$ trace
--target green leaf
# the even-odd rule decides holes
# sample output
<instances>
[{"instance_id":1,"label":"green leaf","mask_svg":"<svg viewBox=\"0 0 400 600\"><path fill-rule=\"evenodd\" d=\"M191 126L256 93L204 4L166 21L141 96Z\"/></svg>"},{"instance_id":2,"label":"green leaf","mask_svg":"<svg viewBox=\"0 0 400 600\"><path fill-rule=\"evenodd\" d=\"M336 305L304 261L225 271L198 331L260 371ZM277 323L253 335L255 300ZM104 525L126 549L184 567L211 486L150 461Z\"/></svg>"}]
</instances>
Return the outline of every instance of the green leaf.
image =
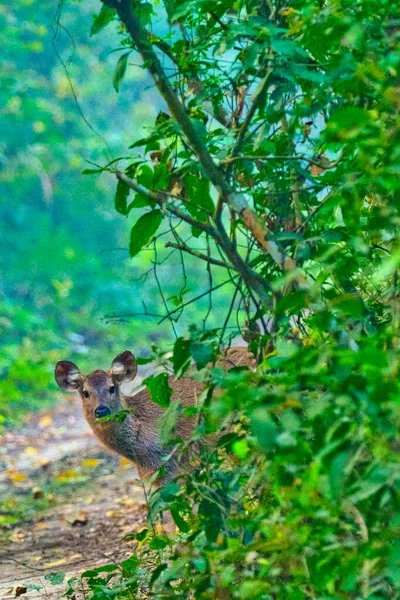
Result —
<instances>
[{"instance_id":1,"label":"green leaf","mask_svg":"<svg viewBox=\"0 0 400 600\"><path fill-rule=\"evenodd\" d=\"M167 445L170 441L174 434L175 428L177 424L179 416L182 412L182 404L178 399L171 402L166 410L159 420L159 430L161 442L163 446Z\"/></svg>"},{"instance_id":2,"label":"green leaf","mask_svg":"<svg viewBox=\"0 0 400 600\"><path fill-rule=\"evenodd\" d=\"M45 575L44 578L46 580L52 585L57 585L62 584L65 578L65 573L61 572L55 573L57 572L52 572Z\"/></svg>"},{"instance_id":3,"label":"green leaf","mask_svg":"<svg viewBox=\"0 0 400 600\"><path fill-rule=\"evenodd\" d=\"M150 363L154 361L154 357L144 358L138 357L140 358L136 358L136 361L137 365L145 365Z\"/></svg>"},{"instance_id":4,"label":"green leaf","mask_svg":"<svg viewBox=\"0 0 400 600\"><path fill-rule=\"evenodd\" d=\"M130 191L129 187L124 181L119 180L117 184L115 199L115 205L116 211L123 215L127 215L129 211L127 201Z\"/></svg>"},{"instance_id":5,"label":"green leaf","mask_svg":"<svg viewBox=\"0 0 400 600\"><path fill-rule=\"evenodd\" d=\"M90 32L90 36L94 35L103 29L109 23L113 20L116 15L116 10L104 4L103 5L99 14L95 18Z\"/></svg>"},{"instance_id":6,"label":"green leaf","mask_svg":"<svg viewBox=\"0 0 400 600\"><path fill-rule=\"evenodd\" d=\"M213 542L217 540L218 535L221 530L223 526L223 518L221 510L217 504L205 498L200 503L198 510L198 514L201 521L204 527L207 539Z\"/></svg>"},{"instance_id":7,"label":"green leaf","mask_svg":"<svg viewBox=\"0 0 400 600\"><path fill-rule=\"evenodd\" d=\"M156 550L161 550L165 548L170 543L168 538L160 537L155 537L150 541L149 546L151 549Z\"/></svg>"},{"instance_id":8,"label":"green leaf","mask_svg":"<svg viewBox=\"0 0 400 600\"><path fill-rule=\"evenodd\" d=\"M213 347L208 344L203 343L199 342L194 342L196 343L191 343L190 347L190 351L198 369L202 369L212 360L213 356Z\"/></svg>"},{"instance_id":9,"label":"green leaf","mask_svg":"<svg viewBox=\"0 0 400 600\"><path fill-rule=\"evenodd\" d=\"M180 337L176 340L174 345L173 356L173 367L175 375L183 375L190 365L191 354L190 353L190 347L191 341L184 338Z\"/></svg>"},{"instance_id":10,"label":"green leaf","mask_svg":"<svg viewBox=\"0 0 400 600\"><path fill-rule=\"evenodd\" d=\"M358 491L349 496L349 500L354 504L355 504L370 497L380 490L385 484L385 482L362 481L358 486Z\"/></svg>"},{"instance_id":11,"label":"green leaf","mask_svg":"<svg viewBox=\"0 0 400 600\"><path fill-rule=\"evenodd\" d=\"M124 560L120 563L120 567L122 568L124 576L127 577L135 573L137 568L140 564L140 559L136 556L130 556L128 559Z\"/></svg>"},{"instance_id":12,"label":"green leaf","mask_svg":"<svg viewBox=\"0 0 400 600\"><path fill-rule=\"evenodd\" d=\"M28 590L37 591L39 591L43 589L43 586L41 586L33 584L29 584L26 586Z\"/></svg>"},{"instance_id":13,"label":"green leaf","mask_svg":"<svg viewBox=\"0 0 400 600\"><path fill-rule=\"evenodd\" d=\"M169 406L170 401L172 393L172 390L169 386L168 380L169 378L167 373L162 373L145 379L144 383L150 395L152 401L165 408Z\"/></svg>"},{"instance_id":14,"label":"green leaf","mask_svg":"<svg viewBox=\"0 0 400 600\"><path fill-rule=\"evenodd\" d=\"M133 3L133 8L137 18L139 19L140 25L143 28L151 23L151 17L154 13L152 4L149 2L143 2L138 3Z\"/></svg>"},{"instance_id":15,"label":"green leaf","mask_svg":"<svg viewBox=\"0 0 400 600\"><path fill-rule=\"evenodd\" d=\"M118 92L121 83L125 75L127 67L128 62L128 58L131 52L124 53L126 54L121 55L117 63L114 71L112 83L114 88Z\"/></svg>"},{"instance_id":16,"label":"green leaf","mask_svg":"<svg viewBox=\"0 0 400 600\"><path fill-rule=\"evenodd\" d=\"M88 175L97 174L102 172L105 170L102 168L98 168L96 169L85 169L82 171L82 175Z\"/></svg>"},{"instance_id":17,"label":"green leaf","mask_svg":"<svg viewBox=\"0 0 400 600\"><path fill-rule=\"evenodd\" d=\"M209 192L210 186L209 180L199 175L188 174L183 178L188 198L188 202L186 205L188 212L193 216L204 222L208 219L208 213L214 214L215 207Z\"/></svg>"},{"instance_id":18,"label":"green leaf","mask_svg":"<svg viewBox=\"0 0 400 600\"><path fill-rule=\"evenodd\" d=\"M147 528L145 528L143 529L137 533L135 535L136 540L140 542L144 540L149 533L149 529Z\"/></svg>"},{"instance_id":19,"label":"green leaf","mask_svg":"<svg viewBox=\"0 0 400 600\"><path fill-rule=\"evenodd\" d=\"M278 430L277 426L269 414L267 407L258 407L253 413L251 422L253 431L256 436L258 442L265 452L270 452L275 446L278 435Z\"/></svg>"},{"instance_id":20,"label":"green leaf","mask_svg":"<svg viewBox=\"0 0 400 600\"><path fill-rule=\"evenodd\" d=\"M279 39L272 39L271 44L275 51L284 56L290 58L294 58L299 57L304 58L308 58L307 54L302 47L298 45L295 41L289 40Z\"/></svg>"},{"instance_id":21,"label":"green leaf","mask_svg":"<svg viewBox=\"0 0 400 600\"><path fill-rule=\"evenodd\" d=\"M173 519L180 531L186 533L190 531L190 525L184 520L179 511L176 507L172 506L171 505L170 511Z\"/></svg>"},{"instance_id":22,"label":"green leaf","mask_svg":"<svg viewBox=\"0 0 400 600\"><path fill-rule=\"evenodd\" d=\"M106 564L83 572L81 576L86 578L90 578L98 576L99 574L103 572L110 573L114 572L118 570L118 566L115 564Z\"/></svg>"},{"instance_id":23,"label":"green leaf","mask_svg":"<svg viewBox=\"0 0 400 600\"><path fill-rule=\"evenodd\" d=\"M247 441L245 439L241 439L234 442L232 447L233 451L240 459L244 459L247 455L250 449L249 448Z\"/></svg>"},{"instance_id":24,"label":"green leaf","mask_svg":"<svg viewBox=\"0 0 400 600\"><path fill-rule=\"evenodd\" d=\"M364 130L371 120L366 109L353 106L348 106L336 110L332 115L327 125L327 132L340 139L352 139L357 138Z\"/></svg>"},{"instance_id":25,"label":"green leaf","mask_svg":"<svg viewBox=\"0 0 400 600\"><path fill-rule=\"evenodd\" d=\"M163 215L160 210L156 209L141 216L132 228L130 242L130 253L131 257L136 256L140 251L153 237L159 228L163 219Z\"/></svg>"}]
</instances>

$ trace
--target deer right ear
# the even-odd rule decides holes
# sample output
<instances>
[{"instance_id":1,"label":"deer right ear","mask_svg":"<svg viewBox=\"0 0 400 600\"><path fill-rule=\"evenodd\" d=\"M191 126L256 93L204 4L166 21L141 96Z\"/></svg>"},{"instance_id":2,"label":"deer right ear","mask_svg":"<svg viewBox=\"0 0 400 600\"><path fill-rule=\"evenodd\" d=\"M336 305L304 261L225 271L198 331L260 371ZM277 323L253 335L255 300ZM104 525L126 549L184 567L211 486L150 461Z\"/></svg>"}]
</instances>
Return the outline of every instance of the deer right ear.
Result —
<instances>
[{"instance_id":1,"label":"deer right ear","mask_svg":"<svg viewBox=\"0 0 400 600\"><path fill-rule=\"evenodd\" d=\"M135 378L137 371L137 367L135 357L128 349L115 358L112 363L111 370L111 374L114 380L119 384L123 382L127 382L132 380Z\"/></svg>"},{"instance_id":2,"label":"deer right ear","mask_svg":"<svg viewBox=\"0 0 400 600\"><path fill-rule=\"evenodd\" d=\"M55 374L55 378L57 383L61 389L66 391L71 392L77 391L80 385L82 378L82 376L77 366L73 363L69 361L60 361L56 363Z\"/></svg>"}]
</instances>

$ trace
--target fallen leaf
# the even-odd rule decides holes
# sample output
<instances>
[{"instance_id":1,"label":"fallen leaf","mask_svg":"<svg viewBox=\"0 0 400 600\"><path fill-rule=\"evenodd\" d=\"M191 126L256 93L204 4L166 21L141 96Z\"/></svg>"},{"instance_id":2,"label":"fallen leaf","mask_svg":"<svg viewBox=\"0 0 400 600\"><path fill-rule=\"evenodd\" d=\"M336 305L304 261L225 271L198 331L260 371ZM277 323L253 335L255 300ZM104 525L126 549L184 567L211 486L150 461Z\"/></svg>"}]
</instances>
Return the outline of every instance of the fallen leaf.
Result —
<instances>
[{"instance_id":1,"label":"fallen leaf","mask_svg":"<svg viewBox=\"0 0 400 600\"><path fill-rule=\"evenodd\" d=\"M88 515L85 511L81 510L77 515L75 515L71 518L67 519L69 523L70 523L72 527L81 526L85 526L88 522Z\"/></svg>"},{"instance_id":2,"label":"fallen leaf","mask_svg":"<svg viewBox=\"0 0 400 600\"><path fill-rule=\"evenodd\" d=\"M52 561L54 562L47 563L44 565L46 568L55 567L66 563L67 562L66 558L64 558L57 561Z\"/></svg>"},{"instance_id":3,"label":"fallen leaf","mask_svg":"<svg viewBox=\"0 0 400 600\"><path fill-rule=\"evenodd\" d=\"M79 553L78 553L71 555L69 558L69 562L70 562L77 559L81 559L83 556L83 554Z\"/></svg>"},{"instance_id":4,"label":"fallen leaf","mask_svg":"<svg viewBox=\"0 0 400 600\"><path fill-rule=\"evenodd\" d=\"M53 420L51 416L48 415L42 416L39 421L39 425L41 428L45 428L52 424Z\"/></svg>"},{"instance_id":5,"label":"fallen leaf","mask_svg":"<svg viewBox=\"0 0 400 600\"><path fill-rule=\"evenodd\" d=\"M116 503L122 506L133 506L137 504L137 501L132 498L128 497L129 496L125 496L116 499Z\"/></svg>"},{"instance_id":6,"label":"fallen leaf","mask_svg":"<svg viewBox=\"0 0 400 600\"><path fill-rule=\"evenodd\" d=\"M121 457L119 458L120 464L121 466L125 466L132 465L132 462L126 458L125 457Z\"/></svg>"},{"instance_id":7,"label":"fallen leaf","mask_svg":"<svg viewBox=\"0 0 400 600\"><path fill-rule=\"evenodd\" d=\"M23 586L17 586L15 592L15 597L19 597L19 596L24 594L27 593L27 587Z\"/></svg>"},{"instance_id":8,"label":"fallen leaf","mask_svg":"<svg viewBox=\"0 0 400 600\"><path fill-rule=\"evenodd\" d=\"M56 480L62 482L67 482L79 476L80 474L79 472L73 469L71 469L64 472L60 473L56 476Z\"/></svg>"},{"instance_id":9,"label":"fallen leaf","mask_svg":"<svg viewBox=\"0 0 400 600\"><path fill-rule=\"evenodd\" d=\"M25 534L20 530L15 530L11 535L10 537L11 541L18 543L25 541Z\"/></svg>"},{"instance_id":10,"label":"fallen leaf","mask_svg":"<svg viewBox=\"0 0 400 600\"><path fill-rule=\"evenodd\" d=\"M100 464L100 460L96 459L85 459L82 464L85 467L96 467Z\"/></svg>"},{"instance_id":11,"label":"fallen leaf","mask_svg":"<svg viewBox=\"0 0 400 600\"><path fill-rule=\"evenodd\" d=\"M110 510L106 512L106 515L107 517L118 518L119 514L118 511L112 510Z\"/></svg>"},{"instance_id":12,"label":"fallen leaf","mask_svg":"<svg viewBox=\"0 0 400 600\"><path fill-rule=\"evenodd\" d=\"M29 446L25 448L24 454L27 456L36 456L38 453L38 449L32 446Z\"/></svg>"},{"instance_id":13,"label":"fallen leaf","mask_svg":"<svg viewBox=\"0 0 400 600\"><path fill-rule=\"evenodd\" d=\"M16 473L16 474L11 476L12 481L15 483L17 483L25 481L27 479L27 475L24 473Z\"/></svg>"}]
</instances>

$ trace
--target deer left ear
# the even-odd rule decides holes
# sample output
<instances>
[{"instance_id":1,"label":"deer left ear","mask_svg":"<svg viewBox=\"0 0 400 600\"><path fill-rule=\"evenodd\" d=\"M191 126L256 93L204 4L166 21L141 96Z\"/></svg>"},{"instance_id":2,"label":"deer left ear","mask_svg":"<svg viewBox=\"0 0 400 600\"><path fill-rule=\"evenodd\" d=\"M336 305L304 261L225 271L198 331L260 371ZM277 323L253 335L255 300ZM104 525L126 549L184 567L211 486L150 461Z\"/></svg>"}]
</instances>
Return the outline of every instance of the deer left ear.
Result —
<instances>
[{"instance_id":1,"label":"deer left ear","mask_svg":"<svg viewBox=\"0 0 400 600\"><path fill-rule=\"evenodd\" d=\"M128 350L127 350L120 354L113 360L110 372L113 379L119 384L130 381L134 379L137 373L137 367L135 358L133 354Z\"/></svg>"}]
</instances>

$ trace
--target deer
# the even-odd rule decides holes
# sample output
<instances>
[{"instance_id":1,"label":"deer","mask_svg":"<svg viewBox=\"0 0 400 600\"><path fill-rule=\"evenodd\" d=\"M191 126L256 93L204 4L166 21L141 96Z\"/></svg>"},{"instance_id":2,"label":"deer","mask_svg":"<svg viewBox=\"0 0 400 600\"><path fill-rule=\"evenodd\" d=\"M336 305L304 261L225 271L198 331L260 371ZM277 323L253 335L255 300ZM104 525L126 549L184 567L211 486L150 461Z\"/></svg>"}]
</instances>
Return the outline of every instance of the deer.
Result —
<instances>
[{"instance_id":1,"label":"deer","mask_svg":"<svg viewBox=\"0 0 400 600\"><path fill-rule=\"evenodd\" d=\"M98 440L110 450L126 458L136 465L140 478L144 480L152 476L164 466L164 475L156 479L157 486L167 483L176 477L185 462L185 458L171 451L171 447L163 446L159 432L159 421L166 410L152 401L147 390L143 389L131 396L123 394L121 384L133 381L137 374L137 366L134 354L127 350L115 357L108 371L96 369L84 377L73 362L62 360L56 363L55 378L58 385L63 391L78 393L82 400L82 407L85 418ZM203 384L185 376L180 379L169 378L169 384L172 389L171 401L179 399L183 407L194 405L197 397L204 388ZM239 346L228 349L216 364L226 370L238 366L255 367L255 357L244 347ZM189 442L195 425L196 416L180 414L175 432L182 440ZM127 411L124 419L113 418L103 419L105 417L114 417L122 411Z\"/></svg>"}]
</instances>

